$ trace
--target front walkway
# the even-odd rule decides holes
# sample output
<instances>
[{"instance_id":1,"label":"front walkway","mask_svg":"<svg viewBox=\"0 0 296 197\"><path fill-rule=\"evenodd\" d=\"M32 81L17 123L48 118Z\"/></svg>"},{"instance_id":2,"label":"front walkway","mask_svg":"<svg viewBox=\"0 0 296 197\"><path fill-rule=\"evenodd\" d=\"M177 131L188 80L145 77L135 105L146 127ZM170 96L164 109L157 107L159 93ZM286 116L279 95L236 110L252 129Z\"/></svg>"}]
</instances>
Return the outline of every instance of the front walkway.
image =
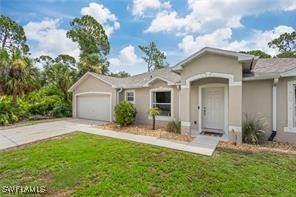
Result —
<instances>
[{"instance_id":1,"label":"front walkway","mask_svg":"<svg viewBox=\"0 0 296 197\"><path fill-rule=\"evenodd\" d=\"M212 155L219 141L219 138L206 136L200 136L196 138L190 142L182 142L174 140L170 140L162 139L155 137L145 136L132 134L113 131L100 129L94 127L94 126L103 122L83 120L77 119L70 119L68 120L63 120L33 125L7 129L0 130L0 150L14 147L22 145L36 141L53 137L69 133L75 131L80 131L97 135L115 138L132 141L174 149L208 156Z\"/></svg>"}]
</instances>

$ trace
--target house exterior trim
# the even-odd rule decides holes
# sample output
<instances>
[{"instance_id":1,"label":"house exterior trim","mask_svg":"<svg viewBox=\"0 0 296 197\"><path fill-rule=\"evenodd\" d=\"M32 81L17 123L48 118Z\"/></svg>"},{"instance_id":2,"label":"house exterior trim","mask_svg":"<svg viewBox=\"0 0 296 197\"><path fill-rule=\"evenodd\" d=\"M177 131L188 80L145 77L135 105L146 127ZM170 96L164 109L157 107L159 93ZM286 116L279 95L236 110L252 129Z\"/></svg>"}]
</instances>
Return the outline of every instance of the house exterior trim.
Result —
<instances>
[{"instance_id":1,"label":"house exterior trim","mask_svg":"<svg viewBox=\"0 0 296 197\"><path fill-rule=\"evenodd\" d=\"M152 107L152 93L155 92L170 91L171 93L171 115L169 116L158 116L157 115L156 120L164 120L169 121L174 119L174 89L172 88L164 88L160 87L158 88L151 89L150 88L149 93L150 98L149 103L150 101L149 105L151 109ZM149 116L148 118L151 119L153 118Z\"/></svg>"},{"instance_id":2,"label":"house exterior trim","mask_svg":"<svg viewBox=\"0 0 296 197\"><path fill-rule=\"evenodd\" d=\"M136 95L135 90L125 90L124 94L126 94L124 96L125 100L134 104L135 104L136 99ZM127 93L133 93L134 100L133 101L133 102L127 100Z\"/></svg>"},{"instance_id":3,"label":"house exterior trim","mask_svg":"<svg viewBox=\"0 0 296 197\"><path fill-rule=\"evenodd\" d=\"M293 124L294 120L294 98L295 96L294 87L296 84L296 80L292 80L294 81L288 81L288 86L287 84L288 91L287 89L288 94L287 99L288 97L288 102L287 100L288 106L288 125L284 129L285 132L296 132L296 129Z\"/></svg>"},{"instance_id":4,"label":"house exterior trim","mask_svg":"<svg viewBox=\"0 0 296 197\"><path fill-rule=\"evenodd\" d=\"M240 81L234 81L234 76L230 74L222 73L208 72L206 72L202 74L195 75L187 79L186 80L185 85L182 85L181 88L190 88L190 82L200 79L214 77L221 78L225 78L229 80L229 86L242 86L242 82Z\"/></svg>"},{"instance_id":5,"label":"house exterior trim","mask_svg":"<svg viewBox=\"0 0 296 197\"><path fill-rule=\"evenodd\" d=\"M199 122L198 129L201 134L202 130L202 112L201 108L202 104L202 90L203 88L212 87L223 87L224 89L224 130L225 134L228 134L228 112L229 108L228 103L228 86L227 84L219 83L210 83L212 84L207 84L199 86L198 89L198 106L200 106L200 108L198 112L198 120Z\"/></svg>"}]
</instances>

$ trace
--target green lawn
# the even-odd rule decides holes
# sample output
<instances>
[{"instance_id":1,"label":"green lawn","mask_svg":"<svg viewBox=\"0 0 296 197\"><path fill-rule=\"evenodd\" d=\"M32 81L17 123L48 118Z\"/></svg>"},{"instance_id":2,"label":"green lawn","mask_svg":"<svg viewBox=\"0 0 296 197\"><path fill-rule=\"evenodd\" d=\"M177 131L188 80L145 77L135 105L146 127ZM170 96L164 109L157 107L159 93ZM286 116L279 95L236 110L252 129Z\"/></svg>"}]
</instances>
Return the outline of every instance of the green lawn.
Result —
<instances>
[{"instance_id":1,"label":"green lawn","mask_svg":"<svg viewBox=\"0 0 296 197\"><path fill-rule=\"evenodd\" d=\"M58 139L34 144L14 150L0 152L0 186L7 185L45 185L51 194L66 192L79 196L92 196L96 195L111 196L128 196L132 195L143 196L173 195L178 196L189 196L230 194L251 195L277 195L288 196L296 193L296 157L292 155L284 155L265 153L250 154L223 150L218 150L214 157L209 157L191 154L159 147L141 144L76 132Z\"/></svg>"}]
</instances>

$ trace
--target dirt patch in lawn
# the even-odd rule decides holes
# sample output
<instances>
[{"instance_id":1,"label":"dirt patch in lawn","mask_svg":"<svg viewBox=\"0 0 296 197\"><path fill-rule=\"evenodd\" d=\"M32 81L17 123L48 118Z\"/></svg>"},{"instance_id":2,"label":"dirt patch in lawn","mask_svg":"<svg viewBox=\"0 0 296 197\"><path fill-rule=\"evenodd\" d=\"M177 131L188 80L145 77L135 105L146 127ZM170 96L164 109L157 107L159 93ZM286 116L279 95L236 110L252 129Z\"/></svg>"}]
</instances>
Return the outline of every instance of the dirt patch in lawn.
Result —
<instances>
[{"instance_id":1,"label":"dirt patch in lawn","mask_svg":"<svg viewBox=\"0 0 296 197\"><path fill-rule=\"evenodd\" d=\"M48 172L44 172L40 174L39 177L40 180L47 182L51 181L54 177L52 173Z\"/></svg>"},{"instance_id":2,"label":"dirt patch in lawn","mask_svg":"<svg viewBox=\"0 0 296 197\"><path fill-rule=\"evenodd\" d=\"M188 142L192 140L192 137L187 135L177 134L179 133L174 133L166 131L164 126L158 126L157 125L156 130L152 130L151 125L146 125L142 124L132 125L124 127L120 127L114 123L105 123L107 124L99 125L96 127L102 129L117 131L139 135L151 136L156 137L168 139L172 139L177 140L184 141Z\"/></svg>"},{"instance_id":3,"label":"dirt patch in lawn","mask_svg":"<svg viewBox=\"0 0 296 197\"><path fill-rule=\"evenodd\" d=\"M272 142L268 141L263 144L257 145L246 144L236 145L230 142L224 142L220 141L218 145L218 147L226 149L228 149L246 152L271 152L276 153L295 154L296 156L296 145L294 145L286 143L276 142Z\"/></svg>"},{"instance_id":4,"label":"dirt patch in lawn","mask_svg":"<svg viewBox=\"0 0 296 197\"><path fill-rule=\"evenodd\" d=\"M45 196L60 197L68 197L72 196L72 195L74 191L75 190L71 190L57 189L49 189L46 194Z\"/></svg>"}]
</instances>

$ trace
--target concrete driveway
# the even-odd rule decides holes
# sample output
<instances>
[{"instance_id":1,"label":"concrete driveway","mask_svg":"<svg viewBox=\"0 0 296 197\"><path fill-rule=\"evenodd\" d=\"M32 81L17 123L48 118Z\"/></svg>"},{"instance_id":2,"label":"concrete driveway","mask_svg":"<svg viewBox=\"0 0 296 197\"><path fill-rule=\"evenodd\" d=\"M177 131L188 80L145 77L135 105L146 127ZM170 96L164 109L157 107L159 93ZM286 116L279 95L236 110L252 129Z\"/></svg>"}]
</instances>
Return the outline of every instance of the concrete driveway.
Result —
<instances>
[{"instance_id":1,"label":"concrete driveway","mask_svg":"<svg viewBox=\"0 0 296 197\"><path fill-rule=\"evenodd\" d=\"M132 141L142 143L164 147L188 152L210 156L212 155L220 139L216 137L202 136L196 138L190 142L184 142L173 140L169 140L156 137L138 135L127 133L113 131L100 129L96 128L95 125L102 124L105 122L77 119L63 119L65 120L60 120L32 125L28 126L22 126L14 128L2 129L0 131L0 150L15 147L29 143L73 132L74 131L80 131L97 135Z\"/></svg>"},{"instance_id":2,"label":"concrete driveway","mask_svg":"<svg viewBox=\"0 0 296 197\"><path fill-rule=\"evenodd\" d=\"M29 143L40 140L57 136L75 131L87 128L93 127L95 125L102 124L103 122L87 120L77 119L62 119L64 120L59 120L51 122L40 123L32 125L26 126L21 126L14 128L0 129L0 150L17 146Z\"/></svg>"}]
</instances>

